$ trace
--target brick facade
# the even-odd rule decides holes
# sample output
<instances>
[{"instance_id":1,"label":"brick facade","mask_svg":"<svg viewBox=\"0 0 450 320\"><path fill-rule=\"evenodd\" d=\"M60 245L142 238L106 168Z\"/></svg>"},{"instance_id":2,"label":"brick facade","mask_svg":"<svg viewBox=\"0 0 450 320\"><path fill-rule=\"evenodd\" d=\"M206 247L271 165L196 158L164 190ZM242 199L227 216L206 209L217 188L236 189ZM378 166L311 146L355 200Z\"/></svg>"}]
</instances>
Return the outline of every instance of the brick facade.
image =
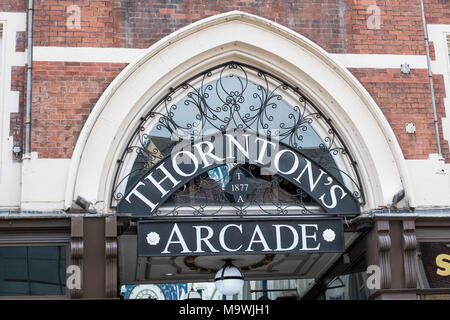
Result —
<instances>
[{"instance_id":1,"label":"brick facade","mask_svg":"<svg viewBox=\"0 0 450 320\"><path fill-rule=\"evenodd\" d=\"M0 12L21 12L26 11L28 1L24 0L2 0L0 3Z\"/></svg>"},{"instance_id":2,"label":"brick facade","mask_svg":"<svg viewBox=\"0 0 450 320\"><path fill-rule=\"evenodd\" d=\"M420 70L412 70L409 75L402 75L399 69L349 69L367 90L380 107L391 126L397 138L406 159L426 159L430 153L437 153L437 149L430 91L429 86L428 71L424 69ZM435 92L437 114L439 119L444 116L444 107L443 100L445 96L443 77L440 75L433 77ZM445 158L450 159L448 144L443 138L441 125L439 125L442 151ZM405 128L406 122L414 122L416 129L416 134L408 134Z\"/></svg>"},{"instance_id":3,"label":"brick facade","mask_svg":"<svg viewBox=\"0 0 450 320\"><path fill-rule=\"evenodd\" d=\"M330 51L335 52L345 52L345 34L343 1L329 0L309 3L268 0L240 1L220 1L216 0L208 1L150 1L146 0L128 1L121 0L109 1L76 1L81 11L80 29L75 28L70 30L66 27L66 17L71 16L75 17L73 11L68 15L65 11L72 1L45 1L39 0L36 4L35 22L36 34L35 45L44 46L88 46L146 48L172 32L203 18L223 12L238 10L264 17L286 26L304 35Z\"/></svg>"},{"instance_id":4,"label":"brick facade","mask_svg":"<svg viewBox=\"0 0 450 320\"><path fill-rule=\"evenodd\" d=\"M329 52L336 53L378 53L401 54L424 54L422 22L419 2L396 0L387 2L371 0L333 0L288 2L290 1L262 0L238 1L234 0L219 1L188 0L159 1L138 0L134 1L117 0L101 1L77 1L76 5L80 8L80 28L68 29L66 23L76 17L76 12L67 10L74 1L38 0L35 5L35 46L85 46L146 48L167 35L189 24L209 16L233 10L238 10L263 17L285 26L307 37ZM426 0L425 4L428 23L449 24L450 20L449 12L450 4L445 0ZM380 27L367 28L369 19L379 14ZM372 4L376 4L380 12L368 9Z\"/></svg>"},{"instance_id":5,"label":"brick facade","mask_svg":"<svg viewBox=\"0 0 450 320\"><path fill-rule=\"evenodd\" d=\"M360 0L288 1L265 0L227 1L174 0L168 1L82 0L78 1L36 0L34 15L35 25L34 46L147 48L165 36L200 19L223 12L239 10L270 19L304 35L331 53L392 54L425 55L425 51L419 1L394 0L390 1ZM33 73L33 117L32 150L38 152L40 158L70 158L78 135L90 111L106 87L123 68L126 64L89 63L35 62ZM413 70L409 76L401 76L400 69L351 69L353 73L377 102L391 125L401 146L406 159L424 159L436 151L429 87L426 70ZM450 2L446 0L425 0L427 22L435 24L450 24ZM441 118L445 115L443 101L445 94L442 76L435 76L436 101L442 138ZM23 109L24 85L23 70L13 69L14 81L13 90L21 91L19 111ZM26 11L26 1L1 1L0 11ZM19 113L11 115L11 131L16 143L20 140L19 120L24 116ZM380 28L367 28L368 18L376 19L377 12L368 9L371 4L376 4L380 10ZM26 46L26 33L18 33L16 51L24 51ZM415 122L418 133L412 135L406 134L405 122ZM442 140L443 153L449 162L450 158L447 141ZM70 7L75 4L80 8L80 24L78 29L76 8Z\"/></svg>"}]
</instances>

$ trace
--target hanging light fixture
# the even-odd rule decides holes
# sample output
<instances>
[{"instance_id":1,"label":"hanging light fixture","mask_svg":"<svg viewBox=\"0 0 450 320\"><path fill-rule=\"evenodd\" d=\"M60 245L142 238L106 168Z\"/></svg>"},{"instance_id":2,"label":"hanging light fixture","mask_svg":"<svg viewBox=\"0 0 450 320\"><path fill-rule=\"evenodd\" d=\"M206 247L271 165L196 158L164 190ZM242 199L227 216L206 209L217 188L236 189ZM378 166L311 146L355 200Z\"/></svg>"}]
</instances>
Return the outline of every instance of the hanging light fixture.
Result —
<instances>
[{"instance_id":1,"label":"hanging light fixture","mask_svg":"<svg viewBox=\"0 0 450 320\"><path fill-rule=\"evenodd\" d=\"M186 300L202 300L202 297L198 291L194 290L194 288L192 287L187 296Z\"/></svg>"},{"instance_id":2,"label":"hanging light fixture","mask_svg":"<svg viewBox=\"0 0 450 320\"><path fill-rule=\"evenodd\" d=\"M244 278L238 268L233 265L231 259L227 259L224 266L216 273L214 281L215 281L215 285L218 291L224 295L228 296L237 294L241 291L244 284Z\"/></svg>"}]
</instances>

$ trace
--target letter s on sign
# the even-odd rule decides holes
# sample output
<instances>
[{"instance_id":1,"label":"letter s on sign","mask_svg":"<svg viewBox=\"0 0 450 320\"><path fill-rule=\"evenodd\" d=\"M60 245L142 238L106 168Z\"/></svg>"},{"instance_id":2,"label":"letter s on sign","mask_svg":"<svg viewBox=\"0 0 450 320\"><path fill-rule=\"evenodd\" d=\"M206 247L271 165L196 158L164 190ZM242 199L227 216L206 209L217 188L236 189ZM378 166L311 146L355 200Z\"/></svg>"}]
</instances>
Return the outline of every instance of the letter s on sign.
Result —
<instances>
[{"instance_id":1,"label":"letter s on sign","mask_svg":"<svg viewBox=\"0 0 450 320\"><path fill-rule=\"evenodd\" d=\"M326 202L325 204L324 196L325 198L325 194L322 194L319 198L319 199L323 204L326 207L330 209L335 208L338 203L338 201L336 197L336 191L334 190L338 189L341 191L341 195L339 201L343 199L347 194L342 187L341 187L337 185L333 185L330 189L330 193L332 201L332 202L329 206Z\"/></svg>"},{"instance_id":2,"label":"letter s on sign","mask_svg":"<svg viewBox=\"0 0 450 320\"><path fill-rule=\"evenodd\" d=\"M438 267L436 273L441 276L449 276L450 274L450 255L446 254L439 254L436 258L436 264Z\"/></svg>"}]
</instances>

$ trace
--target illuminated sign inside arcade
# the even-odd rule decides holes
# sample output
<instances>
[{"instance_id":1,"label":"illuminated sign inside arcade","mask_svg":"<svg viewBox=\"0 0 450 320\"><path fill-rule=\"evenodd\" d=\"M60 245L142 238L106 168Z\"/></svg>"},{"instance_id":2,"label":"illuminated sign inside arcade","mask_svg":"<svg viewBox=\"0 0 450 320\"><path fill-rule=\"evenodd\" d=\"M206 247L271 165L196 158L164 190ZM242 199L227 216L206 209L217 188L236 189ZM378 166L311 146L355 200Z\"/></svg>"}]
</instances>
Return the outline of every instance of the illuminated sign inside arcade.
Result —
<instances>
[{"instance_id":1,"label":"illuminated sign inside arcade","mask_svg":"<svg viewBox=\"0 0 450 320\"><path fill-rule=\"evenodd\" d=\"M152 216L163 203L177 190L192 179L209 170L228 163L248 163L266 168L300 188L319 204L327 213L348 214L354 214L359 212L359 202L352 196L352 192L317 164L299 151L282 144L254 134L236 130L231 132L203 138L199 141L179 146L148 171L137 182L121 200L118 205L118 212L132 214L138 216ZM248 192L251 185L239 182L228 187L237 203L243 202L245 198L241 194Z\"/></svg>"},{"instance_id":2,"label":"illuminated sign inside arcade","mask_svg":"<svg viewBox=\"0 0 450 320\"><path fill-rule=\"evenodd\" d=\"M423 242L419 244L421 254L420 256L424 271L428 284L432 288L450 288L450 242Z\"/></svg>"},{"instance_id":3,"label":"illuminated sign inside arcade","mask_svg":"<svg viewBox=\"0 0 450 320\"><path fill-rule=\"evenodd\" d=\"M225 220L193 220L187 221L179 220L175 222L171 221L138 221L138 256L175 256L184 255L263 254L285 253L344 252L343 221L339 218L315 219L287 219L278 217L277 219L264 219L257 221L253 219Z\"/></svg>"}]
</instances>

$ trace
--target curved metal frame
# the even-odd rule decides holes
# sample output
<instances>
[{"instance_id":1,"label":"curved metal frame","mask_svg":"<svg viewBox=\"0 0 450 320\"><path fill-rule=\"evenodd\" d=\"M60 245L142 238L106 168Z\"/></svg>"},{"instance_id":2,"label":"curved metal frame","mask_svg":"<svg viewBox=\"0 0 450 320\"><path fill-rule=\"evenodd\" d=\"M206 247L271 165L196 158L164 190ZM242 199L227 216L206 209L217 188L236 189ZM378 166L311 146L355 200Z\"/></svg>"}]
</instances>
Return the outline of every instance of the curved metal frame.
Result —
<instances>
[{"instance_id":1,"label":"curved metal frame","mask_svg":"<svg viewBox=\"0 0 450 320\"><path fill-rule=\"evenodd\" d=\"M119 201L124 195L117 191L122 183L128 180L129 176L137 171L145 172L159 160L165 158L158 155L158 150L148 150L148 142L150 137L146 130L151 120L157 119L156 128L160 130L164 128L181 140L180 131L191 135L191 138L202 133L196 128L201 128L206 123L223 132L231 127L241 129L252 129L251 126L256 124L256 129L266 130L267 137L271 135L269 123L274 118L266 111L277 108L277 102L284 98L279 92L290 90L295 96L299 104L291 107L293 112L285 117L293 123L281 122L278 140L285 143L298 150L302 149L301 143L303 139L303 134L314 121L321 121L322 126L326 128L326 136L321 136L322 142L318 148L332 156L341 155L354 173L346 172L336 167L330 168L346 176L354 187L353 197L363 205L365 201L364 193L357 165L339 134L332 124L332 120L324 115L298 87L291 85L279 77L263 70L240 62L230 61L211 68L195 75L173 88L152 107L141 120L134 132L117 162L118 166L114 175L113 188L110 200L110 207L114 207L114 201ZM178 104L172 104L172 98L182 90L186 91L184 105L197 107L196 123L189 123L183 126L176 122L174 116ZM252 94L253 98L261 101L259 106L250 105L249 112L241 114L241 104L245 102L244 94L249 81L247 71L253 72L263 83L256 83L258 92ZM128 155L133 152L146 160L142 167L127 173L123 177L119 177ZM236 76L241 86L240 90L227 90L222 81L224 74L226 70L235 70L242 73L243 77ZM207 101L210 92L215 89L222 106L210 106ZM213 71L220 71L218 79L212 79ZM192 83L200 79L200 87L196 89ZM216 80L215 87L206 80ZM270 88L270 83L277 83L274 89ZM226 113L225 118L218 113ZM164 112L157 111L162 108Z\"/></svg>"}]
</instances>

